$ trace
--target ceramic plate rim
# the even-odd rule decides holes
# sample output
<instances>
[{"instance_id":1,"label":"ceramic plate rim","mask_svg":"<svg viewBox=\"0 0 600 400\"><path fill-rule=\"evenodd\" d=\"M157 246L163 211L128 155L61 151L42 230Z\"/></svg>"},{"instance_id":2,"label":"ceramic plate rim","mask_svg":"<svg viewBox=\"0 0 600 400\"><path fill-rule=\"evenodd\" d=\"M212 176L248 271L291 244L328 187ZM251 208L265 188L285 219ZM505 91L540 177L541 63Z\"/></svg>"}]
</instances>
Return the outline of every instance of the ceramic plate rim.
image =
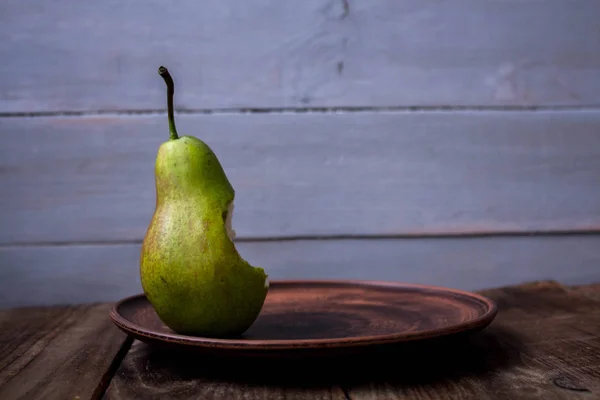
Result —
<instances>
[{"instance_id":1,"label":"ceramic plate rim","mask_svg":"<svg viewBox=\"0 0 600 400\"><path fill-rule=\"evenodd\" d=\"M278 339L274 340L262 339L228 339L186 335L175 333L167 333L157 332L132 322L124 317L119 312L119 308L125 304L146 297L143 293L125 297L114 304L110 311L110 317L116 326L128 334L150 340L195 347L214 348L225 350L276 350L356 347L380 344L388 344L430 339L483 328L489 325L497 315L497 306L495 302L487 297L473 292L440 286L376 280L348 280L327 279L323 280L270 280L270 287L307 285L360 286L383 287L400 289L419 289L441 294L450 293L479 302L485 306L487 310L477 317L461 323L449 325L445 327L412 332L401 332L388 334L357 336L342 338L308 339Z\"/></svg>"}]
</instances>

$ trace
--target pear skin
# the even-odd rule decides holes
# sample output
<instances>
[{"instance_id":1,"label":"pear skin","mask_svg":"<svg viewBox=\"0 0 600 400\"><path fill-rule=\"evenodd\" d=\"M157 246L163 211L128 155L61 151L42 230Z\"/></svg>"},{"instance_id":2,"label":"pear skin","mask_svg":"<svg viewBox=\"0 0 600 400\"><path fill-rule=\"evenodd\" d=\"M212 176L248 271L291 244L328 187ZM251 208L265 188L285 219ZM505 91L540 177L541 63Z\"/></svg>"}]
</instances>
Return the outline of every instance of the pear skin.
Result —
<instances>
[{"instance_id":1,"label":"pear skin","mask_svg":"<svg viewBox=\"0 0 600 400\"><path fill-rule=\"evenodd\" d=\"M170 139L159 147L155 165L156 207L142 244L140 263L141 282L145 294L159 317L168 327L181 334L211 337L229 337L241 335L253 324L262 309L268 290L267 275L262 268L252 266L240 256L233 242L233 234L230 228L235 192L214 152L206 143L193 136L178 136L174 124L172 100L174 91L172 80L166 68L162 67L158 71L165 79L168 89Z\"/></svg>"}]
</instances>

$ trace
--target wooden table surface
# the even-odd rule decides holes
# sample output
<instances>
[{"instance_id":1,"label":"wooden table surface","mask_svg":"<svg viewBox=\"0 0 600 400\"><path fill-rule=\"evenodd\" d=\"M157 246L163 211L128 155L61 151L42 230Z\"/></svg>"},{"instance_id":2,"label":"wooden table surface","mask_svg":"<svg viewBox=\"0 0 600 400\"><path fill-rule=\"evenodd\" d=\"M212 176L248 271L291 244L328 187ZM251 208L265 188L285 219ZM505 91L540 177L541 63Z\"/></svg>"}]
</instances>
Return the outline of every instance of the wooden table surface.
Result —
<instances>
[{"instance_id":1,"label":"wooden table surface","mask_svg":"<svg viewBox=\"0 0 600 400\"><path fill-rule=\"evenodd\" d=\"M196 355L161 351L127 337L114 326L107 315L112 304L102 304L5 310L0 312L0 399L82 399L97 398L120 399L368 399L456 399L587 399L600 398L600 284L570 287L548 281L481 291L498 303L499 315L488 328L472 337L394 348L358 359L303 361L216 360Z\"/></svg>"}]
</instances>

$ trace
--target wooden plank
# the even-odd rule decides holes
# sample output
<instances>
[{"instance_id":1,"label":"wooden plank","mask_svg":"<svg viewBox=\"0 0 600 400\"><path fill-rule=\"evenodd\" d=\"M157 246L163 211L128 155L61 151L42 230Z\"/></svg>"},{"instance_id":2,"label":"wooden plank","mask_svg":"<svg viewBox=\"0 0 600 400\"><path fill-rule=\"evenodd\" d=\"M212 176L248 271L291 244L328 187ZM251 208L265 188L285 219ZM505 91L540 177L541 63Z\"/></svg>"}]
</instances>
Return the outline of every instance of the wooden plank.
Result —
<instances>
[{"instance_id":1,"label":"wooden plank","mask_svg":"<svg viewBox=\"0 0 600 400\"><path fill-rule=\"evenodd\" d=\"M271 279L363 279L386 280L439 285L471 290L514 284L538 279L552 279L569 284L600 282L600 235L560 237L527 237L424 239L346 240L329 240L237 243L240 254L254 264L265 268ZM77 303L95 301L113 301L142 291L139 281L139 245L125 245L20 247L0 248L0 307L13 307L22 305Z\"/></svg>"},{"instance_id":2,"label":"wooden plank","mask_svg":"<svg viewBox=\"0 0 600 400\"><path fill-rule=\"evenodd\" d=\"M600 111L537 112L406 112L314 114L181 115L177 120L180 132L201 137L216 151L237 193L233 224L239 238L330 235L404 235L550 231L600 229ZM155 205L154 162L158 146L168 138L166 116L118 116L0 119L4 139L0 153L0 243L97 242L143 239Z\"/></svg>"},{"instance_id":3,"label":"wooden plank","mask_svg":"<svg viewBox=\"0 0 600 400\"><path fill-rule=\"evenodd\" d=\"M180 1L176 7L166 7L161 1L129 1L127 6L114 0L84 4L75 0L58 0L46 7L33 0L4 0L0 17L0 59L0 112L40 112L73 110L164 109L164 85L155 73L159 65L166 64L175 74L179 87L176 104L182 108L290 107L464 105L596 105L600 103L600 55L597 50L600 39L597 20L600 4L594 1L566 2L562 0L524 1L492 1L464 0L429 2L418 0L385 0L364 2L320 0L297 2L257 0L243 6L234 0Z\"/></svg>"},{"instance_id":4,"label":"wooden plank","mask_svg":"<svg viewBox=\"0 0 600 400\"><path fill-rule=\"evenodd\" d=\"M47 307L16 309L0 311L0 399L80 399L99 398L106 388L115 370L131 343L122 332L115 327L108 317L110 305L102 304L80 306Z\"/></svg>"},{"instance_id":5,"label":"wooden plank","mask_svg":"<svg viewBox=\"0 0 600 400\"><path fill-rule=\"evenodd\" d=\"M600 334L600 304L584 297L569 293L557 284L545 284L497 289L483 292L498 303L500 313L490 327L478 335L462 342L420 348L404 354L401 365L391 371L383 371L375 366L361 367L373 379L361 378L366 382L358 384L351 381L344 387L352 400L375 399L437 399L441 398L476 399L588 399L600 396Z\"/></svg>"},{"instance_id":6,"label":"wooden plank","mask_svg":"<svg viewBox=\"0 0 600 400\"><path fill-rule=\"evenodd\" d=\"M271 361L270 367L260 360L246 360L208 359L203 355L200 362L197 354L176 352L160 352L136 340L110 384L104 398L108 400L125 399L171 399L252 400L263 399L286 400L347 400L341 388L324 380L318 384L312 384L294 371L288 371L275 376L270 372L277 369L278 360ZM290 377L298 379L294 384L290 384Z\"/></svg>"}]
</instances>

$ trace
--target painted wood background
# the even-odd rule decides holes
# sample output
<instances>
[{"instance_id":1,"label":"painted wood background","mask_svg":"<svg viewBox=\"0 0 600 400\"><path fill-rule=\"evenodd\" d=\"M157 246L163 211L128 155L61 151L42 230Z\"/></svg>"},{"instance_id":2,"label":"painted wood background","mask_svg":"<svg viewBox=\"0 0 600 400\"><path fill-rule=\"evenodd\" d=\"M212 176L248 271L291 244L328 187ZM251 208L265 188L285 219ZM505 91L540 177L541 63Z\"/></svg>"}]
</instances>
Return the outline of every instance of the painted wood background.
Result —
<instances>
[{"instance_id":1,"label":"painted wood background","mask_svg":"<svg viewBox=\"0 0 600 400\"><path fill-rule=\"evenodd\" d=\"M236 190L236 207L233 221L242 255L267 269L273 279L300 278L387 279L477 289L537 279L555 279L571 284L600 280L600 55L600 2L551 0L430 1L410 0L311 0L293 3L270 0L178 2L176 7L157 1L101 2L6 0L0 6L0 268L0 307L112 300L139 292L138 249L154 207L153 167L157 148L167 137L165 88L155 69L167 65L176 79L176 105L179 131L205 139L216 151Z\"/></svg>"}]
</instances>

